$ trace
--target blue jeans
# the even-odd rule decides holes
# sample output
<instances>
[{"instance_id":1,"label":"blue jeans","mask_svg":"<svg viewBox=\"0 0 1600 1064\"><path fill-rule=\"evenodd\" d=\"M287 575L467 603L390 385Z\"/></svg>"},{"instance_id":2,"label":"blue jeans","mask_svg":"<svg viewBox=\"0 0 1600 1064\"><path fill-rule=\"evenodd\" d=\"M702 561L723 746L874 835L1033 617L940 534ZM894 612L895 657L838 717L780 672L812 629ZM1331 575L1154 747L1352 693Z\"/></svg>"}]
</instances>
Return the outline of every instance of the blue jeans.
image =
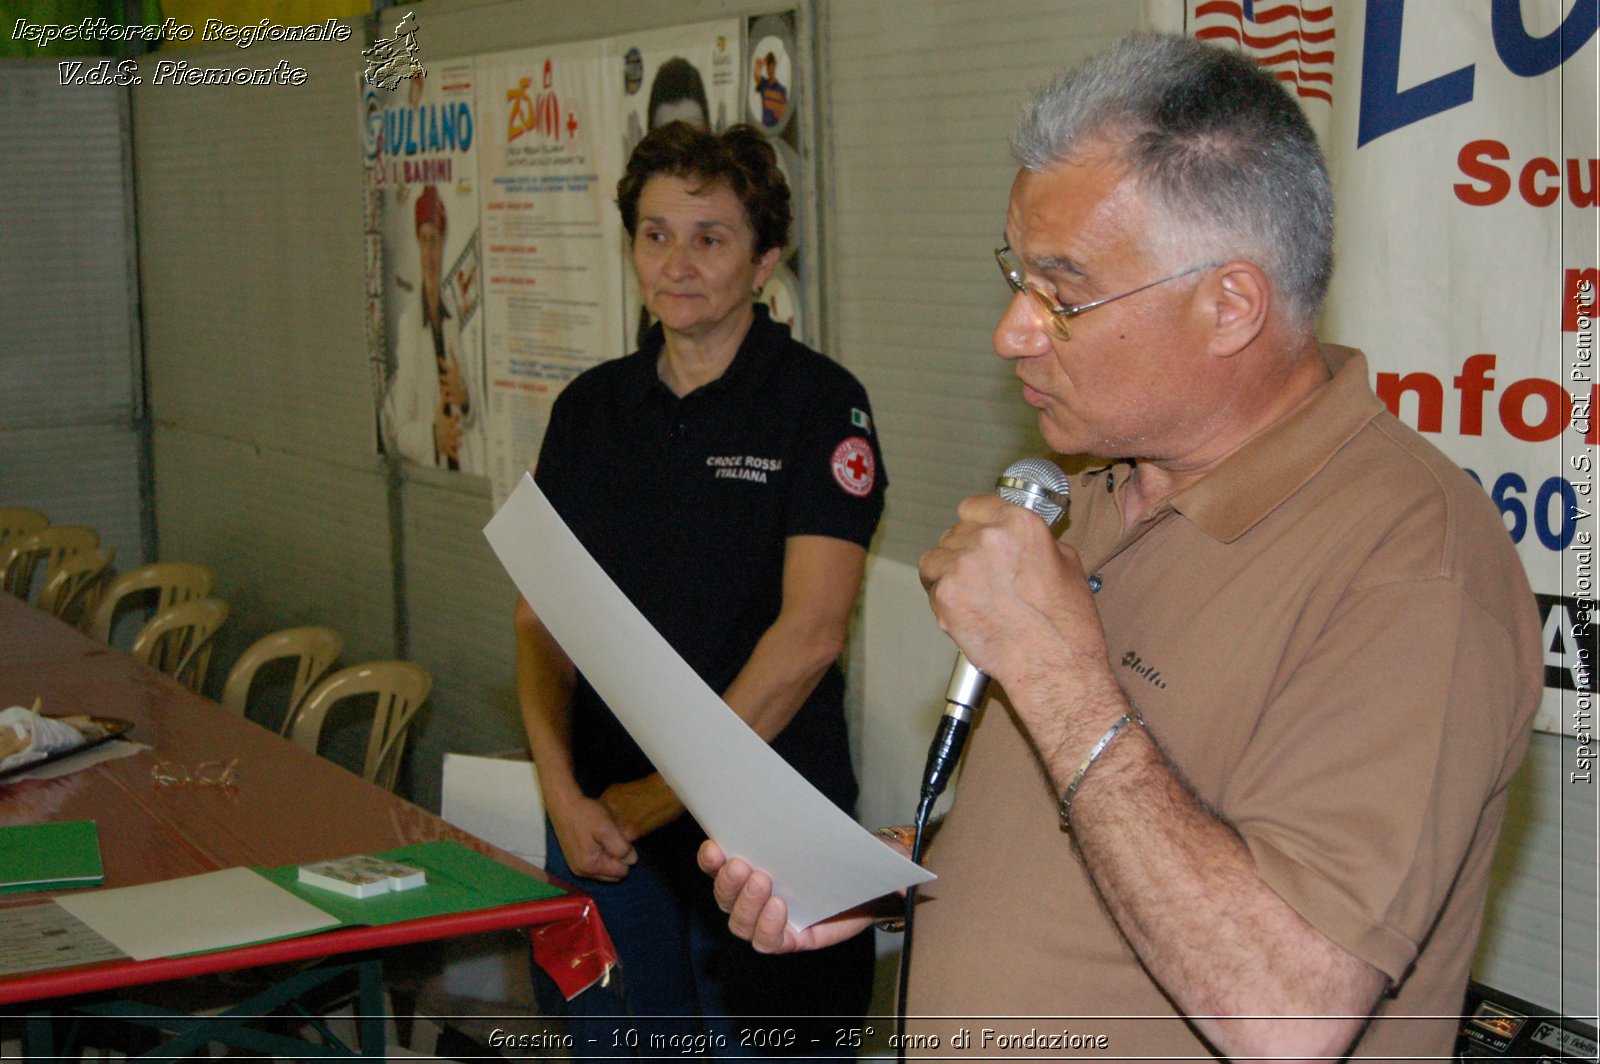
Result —
<instances>
[{"instance_id":1,"label":"blue jeans","mask_svg":"<svg viewBox=\"0 0 1600 1064\"><path fill-rule=\"evenodd\" d=\"M568 1003L543 972L534 969L535 996L546 1015L563 1017L575 1043L571 1051L573 1060L705 1056L717 1059L758 1058L800 1059L851 1056L853 1051L837 1046L843 1029L859 1025L870 1001L874 954L871 932L826 950L775 957L761 955L730 933L712 895L710 881L693 863L700 835L693 822L685 819L636 844L639 859L624 880L612 884L575 876L547 822L547 871L592 895L620 956L621 970L607 987L591 987Z\"/></svg>"}]
</instances>

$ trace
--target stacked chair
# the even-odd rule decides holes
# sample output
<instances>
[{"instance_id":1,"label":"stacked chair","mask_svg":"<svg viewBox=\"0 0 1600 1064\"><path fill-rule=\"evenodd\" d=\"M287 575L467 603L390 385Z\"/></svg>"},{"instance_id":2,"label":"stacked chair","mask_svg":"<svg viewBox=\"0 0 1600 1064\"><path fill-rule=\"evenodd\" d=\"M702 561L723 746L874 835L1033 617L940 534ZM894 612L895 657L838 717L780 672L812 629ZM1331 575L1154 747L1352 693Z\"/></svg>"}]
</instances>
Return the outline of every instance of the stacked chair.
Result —
<instances>
[{"instance_id":1,"label":"stacked chair","mask_svg":"<svg viewBox=\"0 0 1600 1064\"><path fill-rule=\"evenodd\" d=\"M55 577L65 561L80 552L98 549L100 536L93 530L83 526L62 525L45 527L7 540L4 550L4 570L0 577L4 591L24 600L29 600L36 570L42 565L45 569L44 584Z\"/></svg>"},{"instance_id":2,"label":"stacked chair","mask_svg":"<svg viewBox=\"0 0 1600 1064\"><path fill-rule=\"evenodd\" d=\"M155 612L159 613L181 603L208 596L214 587L215 579L211 569L198 564L183 562L158 562L137 567L120 574L109 582L95 607L88 615L84 629L93 638L110 644L119 614L124 610L146 603L153 595Z\"/></svg>"},{"instance_id":3,"label":"stacked chair","mask_svg":"<svg viewBox=\"0 0 1600 1064\"><path fill-rule=\"evenodd\" d=\"M209 567L189 562L152 562L113 576L114 550L100 547L98 533L84 526L54 525L38 510L0 507L0 588L27 601L33 589L37 571L44 569L38 606L104 643L111 643L122 618L142 610L148 615L133 640L129 653L199 693L204 688L217 635L230 614L227 604L211 596L216 577ZM363 699L373 704L362 769L364 779L393 790L412 722L432 689L432 678L424 668L407 661L373 661L331 671L345 643L339 632L324 626L303 626L274 632L254 642L231 667L220 698L223 707L243 717L262 670L279 662L293 661L295 670L279 732L316 754L331 710L349 699Z\"/></svg>"},{"instance_id":4,"label":"stacked chair","mask_svg":"<svg viewBox=\"0 0 1600 1064\"><path fill-rule=\"evenodd\" d=\"M295 675L283 717L281 731L285 733L313 685L327 673L343 648L344 639L335 629L322 626L308 626L287 629L271 633L252 644L237 660L229 672L220 700L223 707L240 716L245 716L251 690L261 669L273 663L292 659L295 664Z\"/></svg>"},{"instance_id":5,"label":"stacked chair","mask_svg":"<svg viewBox=\"0 0 1600 1064\"><path fill-rule=\"evenodd\" d=\"M131 650L132 656L173 677L197 694L202 690L208 671L213 642L230 609L226 604L215 598L197 598L160 610L140 631Z\"/></svg>"},{"instance_id":6,"label":"stacked chair","mask_svg":"<svg viewBox=\"0 0 1600 1064\"><path fill-rule=\"evenodd\" d=\"M431 676L417 664L404 661L373 661L329 672L345 643L338 631L324 626L305 626L274 632L253 643L231 668L219 701L228 710L244 716L260 672L278 661L293 660L296 670L279 730L299 746L318 754L325 724L335 707L349 699L363 699L372 702L372 717L362 769L364 779L393 790L412 721L432 688Z\"/></svg>"},{"instance_id":7,"label":"stacked chair","mask_svg":"<svg viewBox=\"0 0 1600 1064\"><path fill-rule=\"evenodd\" d=\"M367 780L392 791L404 749L410 724L432 687L431 676L419 666L407 661L377 661L344 668L325 678L312 689L285 730L292 741L315 754L329 709L348 698L366 695L375 697L374 713L361 775Z\"/></svg>"},{"instance_id":8,"label":"stacked chair","mask_svg":"<svg viewBox=\"0 0 1600 1064\"><path fill-rule=\"evenodd\" d=\"M54 575L49 578L40 594L38 607L80 629L93 611L112 576L111 565L116 553L112 548L97 548L79 552L63 560Z\"/></svg>"},{"instance_id":9,"label":"stacked chair","mask_svg":"<svg viewBox=\"0 0 1600 1064\"><path fill-rule=\"evenodd\" d=\"M4 566L12 541L48 527L50 523L46 515L36 510L25 508L0 508L0 569Z\"/></svg>"}]
</instances>

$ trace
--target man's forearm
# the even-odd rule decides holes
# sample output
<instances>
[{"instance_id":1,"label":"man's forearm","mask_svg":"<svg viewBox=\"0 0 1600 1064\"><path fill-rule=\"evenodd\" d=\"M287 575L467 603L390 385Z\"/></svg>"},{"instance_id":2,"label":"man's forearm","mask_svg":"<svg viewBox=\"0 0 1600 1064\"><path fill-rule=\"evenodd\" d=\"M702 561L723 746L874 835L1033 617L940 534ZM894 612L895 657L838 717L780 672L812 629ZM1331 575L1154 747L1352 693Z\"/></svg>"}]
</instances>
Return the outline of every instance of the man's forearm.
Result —
<instances>
[{"instance_id":1,"label":"man's forearm","mask_svg":"<svg viewBox=\"0 0 1600 1064\"><path fill-rule=\"evenodd\" d=\"M1146 967L1202 1033L1223 1055L1296 1057L1341 1056L1356 1038L1387 982L1382 973L1343 949L1306 921L1261 879L1245 842L1227 822L1202 806L1143 726L1133 726L1108 746L1082 779L1072 803L1071 831L1087 868L1118 927ZM1063 746L1046 762L1060 790L1072 781L1092 738L1073 755Z\"/></svg>"}]
</instances>

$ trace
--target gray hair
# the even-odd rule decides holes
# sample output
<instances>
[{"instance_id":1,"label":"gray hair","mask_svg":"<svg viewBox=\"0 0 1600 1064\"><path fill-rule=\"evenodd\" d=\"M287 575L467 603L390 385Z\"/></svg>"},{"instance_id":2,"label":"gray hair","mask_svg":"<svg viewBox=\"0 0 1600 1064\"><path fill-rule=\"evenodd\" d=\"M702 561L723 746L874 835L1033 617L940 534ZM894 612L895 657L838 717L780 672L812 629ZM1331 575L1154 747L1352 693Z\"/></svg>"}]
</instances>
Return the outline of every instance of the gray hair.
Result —
<instances>
[{"instance_id":1,"label":"gray hair","mask_svg":"<svg viewBox=\"0 0 1600 1064\"><path fill-rule=\"evenodd\" d=\"M1031 171L1049 170L1088 146L1110 145L1127 168L1154 212L1150 236L1163 241L1168 254L1190 257L1171 268L1241 257L1261 267L1287 302L1287 317L1298 327L1309 328L1320 310L1332 272L1333 202L1328 169L1314 134L1296 102L1275 79L1247 57L1181 36L1146 33L1130 36L1053 81L1027 103L1011 148L1018 164Z\"/></svg>"}]
</instances>

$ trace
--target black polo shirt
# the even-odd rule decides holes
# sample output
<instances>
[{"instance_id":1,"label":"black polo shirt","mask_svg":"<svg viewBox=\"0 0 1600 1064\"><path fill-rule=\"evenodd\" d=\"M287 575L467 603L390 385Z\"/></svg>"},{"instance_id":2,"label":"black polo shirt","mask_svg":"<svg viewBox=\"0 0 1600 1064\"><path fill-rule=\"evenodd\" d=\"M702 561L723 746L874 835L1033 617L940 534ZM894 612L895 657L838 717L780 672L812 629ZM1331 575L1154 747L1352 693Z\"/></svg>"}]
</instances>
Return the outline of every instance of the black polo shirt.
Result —
<instances>
[{"instance_id":1,"label":"black polo shirt","mask_svg":"<svg viewBox=\"0 0 1600 1064\"><path fill-rule=\"evenodd\" d=\"M656 376L664 334L655 325L638 353L593 367L566 386L554 405L535 472L536 481L569 527L631 601L714 691L726 690L780 611L785 543L791 535L825 535L867 546L881 514L886 478L865 391L847 370L796 341L757 304L757 318L724 376L679 399ZM843 717L843 677L835 664L772 747L810 781L847 811L857 796ZM571 710L572 752L579 785L594 797L611 784L648 775L654 768L589 684L580 675Z\"/></svg>"}]
</instances>

